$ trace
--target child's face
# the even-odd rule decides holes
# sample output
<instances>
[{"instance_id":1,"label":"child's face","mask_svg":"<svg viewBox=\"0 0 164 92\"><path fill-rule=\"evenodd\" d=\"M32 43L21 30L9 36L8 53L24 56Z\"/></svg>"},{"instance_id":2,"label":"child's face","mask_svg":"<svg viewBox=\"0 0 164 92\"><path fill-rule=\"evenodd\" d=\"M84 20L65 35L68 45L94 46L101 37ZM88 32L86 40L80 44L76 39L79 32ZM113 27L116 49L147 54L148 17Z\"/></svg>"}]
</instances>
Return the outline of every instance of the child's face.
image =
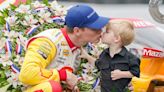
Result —
<instances>
[{"instance_id":1,"label":"child's face","mask_svg":"<svg viewBox=\"0 0 164 92\"><path fill-rule=\"evenodd\" d=\"M115 43L116 37L116 36L112 30L106 30L106 31L102 33L102 42L105 44L110 45Z\"/></svg>"}]
</instances>

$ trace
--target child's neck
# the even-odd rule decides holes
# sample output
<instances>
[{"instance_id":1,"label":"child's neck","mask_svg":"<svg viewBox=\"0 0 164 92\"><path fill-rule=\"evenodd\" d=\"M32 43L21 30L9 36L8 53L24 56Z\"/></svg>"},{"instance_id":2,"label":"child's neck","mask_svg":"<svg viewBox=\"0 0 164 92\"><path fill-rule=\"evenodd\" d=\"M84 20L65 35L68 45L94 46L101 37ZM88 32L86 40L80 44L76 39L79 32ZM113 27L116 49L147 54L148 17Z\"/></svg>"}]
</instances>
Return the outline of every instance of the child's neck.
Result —
<instances>
[{"instance_id":1,"label":"child's neck","mask_svg":"<svg viewBox=\"0 0 164 92\"><path fill-rule=\"evenodd\" d=\"M114 46L110 46L109 51L111 53L109 53L111 57L115 57L113 56L118 53L122 50L122 47L118 45L112 45Z\"/></svg>"}]
</instances>

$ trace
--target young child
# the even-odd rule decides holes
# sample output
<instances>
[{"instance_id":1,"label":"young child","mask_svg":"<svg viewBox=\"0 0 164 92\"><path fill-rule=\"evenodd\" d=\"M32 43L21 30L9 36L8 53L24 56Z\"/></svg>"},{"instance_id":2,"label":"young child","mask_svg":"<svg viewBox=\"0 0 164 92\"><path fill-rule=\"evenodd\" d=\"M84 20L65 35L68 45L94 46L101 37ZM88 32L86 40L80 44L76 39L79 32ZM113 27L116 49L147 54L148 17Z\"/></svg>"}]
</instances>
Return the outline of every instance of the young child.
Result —
<instances>
[{"instance_id":1,"label":"young child","mask_svg":"<svg viewBox=\"0 0 164 92\"><path fill-rule=\"evenodd\" d=\"M101 83L101 92L124 92L126 87L127 87L133 76L139 77L140 75L140 59L135 56L128 51L125 47L125 46L131 44L134 38L134 30L133 25L130 21L122 20L111 20L107 26L106 28L106 32L103 32L102 37L102 42L108 45L109 47L102 52L97 60L93 57L88 54L87 53L84 49L82 49L82 53L80 57L82 58L86 58L87 59L89 63L96 66L100 72L101 76L100 75Z\"/></svg>"}]
</instances>

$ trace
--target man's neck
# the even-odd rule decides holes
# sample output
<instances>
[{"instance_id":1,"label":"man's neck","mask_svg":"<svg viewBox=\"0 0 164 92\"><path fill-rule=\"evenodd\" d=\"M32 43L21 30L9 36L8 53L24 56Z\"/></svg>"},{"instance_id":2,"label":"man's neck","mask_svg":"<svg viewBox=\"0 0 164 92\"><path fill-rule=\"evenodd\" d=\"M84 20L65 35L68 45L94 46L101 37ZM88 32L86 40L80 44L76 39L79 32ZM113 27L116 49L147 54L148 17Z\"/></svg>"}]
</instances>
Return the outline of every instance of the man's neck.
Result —
<instances>
[{"instance_id":1,"label":"man's neck","mask_svg":"<svg viewBox=\"0 0 164 92\"><path fill-rule=\"evenodd\" d=\"M122 50L122 47L118 45L114 45L109 47L109 52L111 53L109 53L111 57L115 57L113 56L118 53Z\"/></svg>"},{"instance_id":2,"label":"man's neck","mask_svg":"<svg viewBox=\"0 0 164 92\"><path fill-rule=\"evenodd\" d=\"M68 33L68 36L72 42L76 47L81 47L81 45L79 43L78 38L74 35L70 33Z\"/></svg>"}]
</instances>

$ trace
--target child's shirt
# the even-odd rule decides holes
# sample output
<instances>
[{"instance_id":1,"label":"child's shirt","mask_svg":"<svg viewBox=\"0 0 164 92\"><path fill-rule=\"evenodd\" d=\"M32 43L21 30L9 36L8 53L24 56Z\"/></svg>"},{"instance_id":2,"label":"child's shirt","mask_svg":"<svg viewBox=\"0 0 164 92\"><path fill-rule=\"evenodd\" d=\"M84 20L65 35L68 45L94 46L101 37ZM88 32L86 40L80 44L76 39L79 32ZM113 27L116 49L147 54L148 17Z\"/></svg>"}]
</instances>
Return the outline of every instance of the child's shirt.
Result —
<instances>
[{"instance_id":1,"label":"child's shirt","mask_svg":"<svg viewBox=\"0 0 164 92\"><path fill-rule=\"evenodd\" d=\"M118 69L122 71L130 71L134 76L139 77L140 75L140 59L135 56L129 52L127 50L124 46L121 51L113 56L114 57L111 57L109 52L109 48L105 49L101 54L98 60L96 60L95 64L98 69L99 70L101 75L100 74L101 84L101 92L124 92L126 86L128 85L131 80L131 78L123 78L116 80L112 80L111 77L111 71L116 70L114 69Z\"/></svg>"}]
</instances>

